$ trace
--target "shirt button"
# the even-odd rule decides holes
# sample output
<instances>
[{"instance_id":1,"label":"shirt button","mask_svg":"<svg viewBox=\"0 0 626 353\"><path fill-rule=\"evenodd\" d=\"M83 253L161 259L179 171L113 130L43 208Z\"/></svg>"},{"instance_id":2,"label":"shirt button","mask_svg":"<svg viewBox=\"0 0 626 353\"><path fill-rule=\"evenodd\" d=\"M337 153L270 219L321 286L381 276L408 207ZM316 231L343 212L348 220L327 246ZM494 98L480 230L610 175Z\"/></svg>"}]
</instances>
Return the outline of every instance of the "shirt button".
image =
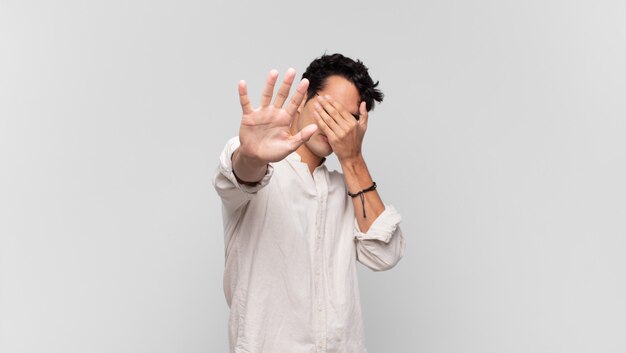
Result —
<instances>
[{"instance_id":1,"label":"shirt button","mask_svg":"<svg viewBox=\"0 0 626 353\"><path fill-rule=\"evenodd\" d=\"M317 275L315 276L318 276L320 275L320 272L318 271L317 270L315 274Z\"/></svg>"}]
</instances>

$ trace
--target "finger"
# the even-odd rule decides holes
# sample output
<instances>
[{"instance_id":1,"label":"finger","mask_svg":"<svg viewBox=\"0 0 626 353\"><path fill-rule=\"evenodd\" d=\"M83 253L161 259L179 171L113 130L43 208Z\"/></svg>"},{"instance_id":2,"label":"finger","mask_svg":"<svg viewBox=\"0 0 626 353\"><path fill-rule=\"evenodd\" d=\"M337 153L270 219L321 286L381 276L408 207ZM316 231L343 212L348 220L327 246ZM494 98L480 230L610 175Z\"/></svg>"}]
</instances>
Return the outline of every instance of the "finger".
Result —
<instances>
[{"instance_id":1,"label":"finger","mask_svg":"<svg viewBox=\"0 0 626 353\"><path fill-rule=\"evenodd\" d=\"M265 107L269 106L272 98L275 85L278 75L278 71L273 69L268 75L266 83L262 92L261 103L261 107Z\"/></svg>"},{"instance_id":2,"label":"finger","mask_svg":"<svg viewBox=\"0 0 626 353\"><path fill-rule=\"evenodd\" d=\"M323 108L328 114L335 122L339 126L345 131L349 130L350 127L348 123L347 118L343 115L341 111L344 110L340 103L335 101L329 96L327 95L323 97L318 95L317 100L321 104ZM348 114L346 111L344 114Z\"/></svg>"},{"instance_id":3,"label":"finger","mask_svg":"<svg viewBox=\"0 0 626 353\"><path fill-rule=\"evenodd\" d=\"M333 131L336 134L343 130L337 123L329 114L318 102L314 102L314 112L318 114L320 117Z\"/></svg>"},{"instance_id":4,"label":"finger","mask_svg":"<svg viewBox=\"0 0 626 353\"><path fill-rule=\"evenodd\" d=\"M298 108L300 104L303 100L307 92L308 87L309 83L308 79L302 79L298 85L295 92L287 106L286 110L289 115L293 117Z\"/></svg>"},{"instance_id":5,"label":"finger","mask_svg":"<svg viewBox=\"0 0 626 353\"><path fill-rule=\"evenodd\" d=\"M293 82L295 77L295 69L289 68L286 73L280 88L279 89L275 100L274 101L274 106L281 109L288 96Z\"/></svg>"},{"instance_id":6,"label":"finger","mask_svg":"<svg viewBox=\"0 0 626 353\"><path fill-rule=\"evenodd\" d=\"M291 138L292 148L293 152L305 142L309 140L314 133L318 130L318 126L315 124L310 124L305 127L299 132Z\"/></svg>"},{"instance_id":7,"label":"finger","mask_svg":"<svg viewBox=\"0 0 626 353\"><path fill-rule=\"evenodd\" d=\"M325 97L335 108L341 115L341 116L347 124L347 128L352 126L359 121L360 117L359 113L354 114L344 108L342 104L339 101L335 100L330 96L326 95Z\"/></svg>"},{"instance_id":8,"label":"finger","mask_svg":"<svg viewBox=\"0 0 626 353\"><path fill-rule=\"evenodd\" d=\"M252 112L253 110L250 103L247 92L247 86L245 81L244 80L240 80L238 86L239 94L239 98L243 113L244 114L248 114Z\"/></svg>"},{"instance_id":9,"label":"finger","mask_svg":"<svg viewBox=\"0 0 626 353\"><path fill-rule=\"evenodd\" d=\"M335 136L333 131L332 130L321 117L318 113L314 112L313 111L314 118L322 133L328 137L331 136Z\"/></svg>"},{"instance_id":10,"label":"finger","mask_svg":"<svg viewBox=\"0 0 626 353\"><path fill-rule=\"evenodd\" d=\"M359 108L360 116L359 123L365 130L367 127L368 119L369 115L366 106L366 102L364 101L362 101Z\"/></svg>"}]
</instances>

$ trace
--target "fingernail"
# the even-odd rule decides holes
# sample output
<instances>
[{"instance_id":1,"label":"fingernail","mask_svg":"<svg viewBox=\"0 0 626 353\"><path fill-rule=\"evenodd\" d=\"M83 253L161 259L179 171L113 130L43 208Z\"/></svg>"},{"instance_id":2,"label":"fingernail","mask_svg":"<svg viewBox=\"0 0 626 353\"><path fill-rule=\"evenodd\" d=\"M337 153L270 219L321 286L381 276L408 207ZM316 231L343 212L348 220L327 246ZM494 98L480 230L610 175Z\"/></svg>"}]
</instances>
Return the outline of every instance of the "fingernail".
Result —
<instances>
[{"instance_id":1,"label":"fingernail","mask_svg":"<svg viewBox=\"0 0 626 353\"><path fill-rule=\"evenodd\" d=\"M327 99L331 99L332 98L328 95L323 96Z\"/></svg>"}]
</instances>

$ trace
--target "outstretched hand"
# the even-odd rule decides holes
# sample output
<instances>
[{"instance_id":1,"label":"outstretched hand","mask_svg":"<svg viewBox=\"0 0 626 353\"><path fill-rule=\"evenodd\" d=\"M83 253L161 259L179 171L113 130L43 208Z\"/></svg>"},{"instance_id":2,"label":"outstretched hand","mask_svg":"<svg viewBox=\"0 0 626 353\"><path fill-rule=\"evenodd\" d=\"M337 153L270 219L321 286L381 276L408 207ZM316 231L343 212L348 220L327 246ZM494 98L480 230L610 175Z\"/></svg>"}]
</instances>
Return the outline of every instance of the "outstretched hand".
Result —
<instances>
[{"instance_id":1,"label":"outstretched hand","mask_svg":"<svg viewBox=\"0 0 626 353\"><path fill-rule=\"evenodd\" d=\"M275 85L279 73L275 70L270 71L262 93L260 107L253 109L248 96L246 82L242 80L239 84L239 95L243 114L239 133L240 145L240 153L250 159L255 160L262 164L280 161L293 152L311 137L317 129L317 124L312 124L307 126L293 136L290 131L290 127L300 105L306 94L309 82L306 78L300 81L294 94L286 107L282 107L287 100L295 75L295 70L290 68L287 72L272 104L272 99Z\"/></svg>"}]
</instances>

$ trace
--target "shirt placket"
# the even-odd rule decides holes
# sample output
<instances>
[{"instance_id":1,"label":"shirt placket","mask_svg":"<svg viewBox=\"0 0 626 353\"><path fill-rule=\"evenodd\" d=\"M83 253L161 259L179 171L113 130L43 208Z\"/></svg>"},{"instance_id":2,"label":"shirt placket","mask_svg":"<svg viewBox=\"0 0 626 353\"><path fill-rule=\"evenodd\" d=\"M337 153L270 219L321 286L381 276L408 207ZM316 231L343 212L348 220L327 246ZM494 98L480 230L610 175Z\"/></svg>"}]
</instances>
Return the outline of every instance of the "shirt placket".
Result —
<instances>
[{"instance_id":1,"label":"shirt placket","mask_svg":"<svg viewBox=\"0 0 626 353\"><path fill-rule=\"evenodd\" d=\"M313 178L315 182L317 193L316 235L314 241L314 301L316 308L315 315L316 342L317 352L325 352L327 336L326 327L326 316L327 312L325 295L326 291L324 277L323 278L324 258L323 241L325 238L325 221L327 210L327 205L328 187L326 178L322 170L316 169L313 174Z\"/></svg>"}]
</instances>

